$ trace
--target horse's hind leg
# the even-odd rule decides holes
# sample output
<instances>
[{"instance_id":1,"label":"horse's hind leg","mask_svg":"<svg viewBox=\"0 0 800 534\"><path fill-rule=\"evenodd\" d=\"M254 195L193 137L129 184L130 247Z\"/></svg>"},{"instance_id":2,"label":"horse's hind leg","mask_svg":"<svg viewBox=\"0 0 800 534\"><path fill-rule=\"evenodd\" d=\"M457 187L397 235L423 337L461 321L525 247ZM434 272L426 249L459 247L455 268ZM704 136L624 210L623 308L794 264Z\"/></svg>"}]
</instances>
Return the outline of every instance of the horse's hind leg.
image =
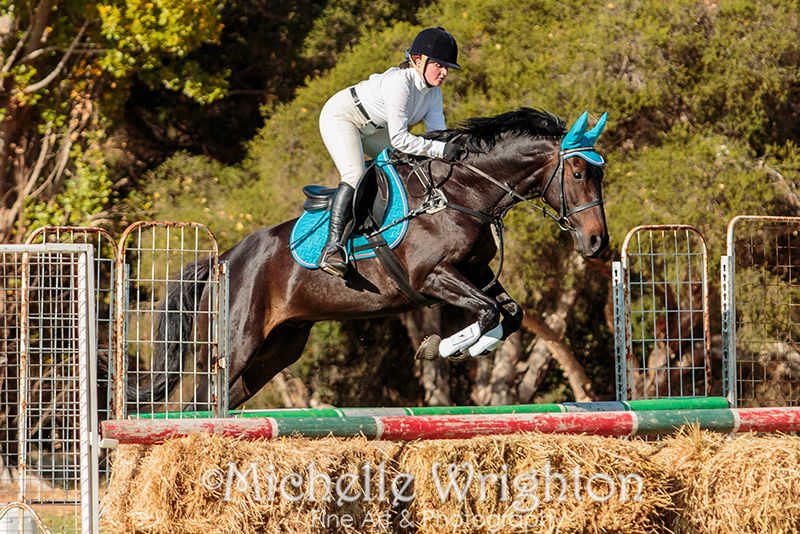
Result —
<instances>
[{"instance_id":1,"label":"horse's hind leg","mask_svg":"<svg viewBox=\"0 0 800 534\"><path fill-rule=\"evenodd\" d=\"M243 372L231 385L229 392L229 404L231 409L240 405L252 397L268 382L281 371L299 359L308 339L313 323L285 323L273 328L260 348L251 360L251 364Z\"/></svg>"}]
</instances>

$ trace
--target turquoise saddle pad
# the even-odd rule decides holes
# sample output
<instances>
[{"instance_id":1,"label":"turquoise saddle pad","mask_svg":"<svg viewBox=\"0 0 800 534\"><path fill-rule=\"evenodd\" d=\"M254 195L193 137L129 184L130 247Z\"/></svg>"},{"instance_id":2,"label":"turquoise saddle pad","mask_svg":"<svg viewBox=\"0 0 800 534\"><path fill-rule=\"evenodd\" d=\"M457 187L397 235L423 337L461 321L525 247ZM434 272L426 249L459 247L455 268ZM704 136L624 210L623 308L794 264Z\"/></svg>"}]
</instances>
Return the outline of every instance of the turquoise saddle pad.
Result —
<instances>
[{"instance_id":1,"label":"turquoise saddle pad","mask_svg":"<svg viewBox=\"0 0 800 534\"><path fill-rule=\"evenodd\" d=\"M317 269L317 262L327 239L329 215L329 210L305 211L294 225L290 239L290 246L293 257L300 264L310 269ZM389 199L383 226L408 216L409 210L405 190L394 168L388 161L389 149L384 149L374 161L389 176ZM361 249L368 244L366 238L354 232L347 241L348 254L351 261L375 257L375 252L370 249ZM394 248L401 242L407 230L408 220L404 218L401 223L390 226L381 232L389 248Z\"/></svg>"}]
</instances>

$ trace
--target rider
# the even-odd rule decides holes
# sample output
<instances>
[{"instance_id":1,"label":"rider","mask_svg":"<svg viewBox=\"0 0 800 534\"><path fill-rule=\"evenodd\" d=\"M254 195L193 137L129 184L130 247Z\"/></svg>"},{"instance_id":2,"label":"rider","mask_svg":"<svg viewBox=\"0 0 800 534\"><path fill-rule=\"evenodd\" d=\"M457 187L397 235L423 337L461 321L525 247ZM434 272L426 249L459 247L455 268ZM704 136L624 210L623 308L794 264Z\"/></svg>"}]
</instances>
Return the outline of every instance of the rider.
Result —
<instances>
[{"instance_id":1,"label":"rider","mask_svg":"<svg viewBox=\"0 0 800 534\"><path fill-rule=\"evenodd\" d=\"M453 36L440 26L421 30L406 53L406 60L398 67L392 67L333 95L322 109L320 119L320 132L326 147L342 177L331 203L329 234L318 263L321 269L336 276L343 276L347 269L347 254L345 247L347 227L352 217L352 206L355 189L364 170L365 153L371 160L388 147L410 154L455 161L462 150L456 143L432 140L411 134L409 127L423 120L427 131L441 130L446 128L440 87L451 69L461 69L457 62L457 45Z\"/></svg>"}]
</instances>

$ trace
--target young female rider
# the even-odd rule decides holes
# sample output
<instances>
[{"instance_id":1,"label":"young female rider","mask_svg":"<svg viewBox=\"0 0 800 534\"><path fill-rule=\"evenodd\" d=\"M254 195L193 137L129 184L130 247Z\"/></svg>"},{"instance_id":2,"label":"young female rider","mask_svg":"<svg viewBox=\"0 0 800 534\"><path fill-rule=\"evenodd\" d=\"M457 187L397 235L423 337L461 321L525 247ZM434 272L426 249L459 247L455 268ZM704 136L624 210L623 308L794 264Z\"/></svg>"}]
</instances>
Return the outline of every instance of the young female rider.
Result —
<instances>
[{"instance_id":1,"label":"young female rider","mask_svg":"<svg viewBox=\"0 0 800 534\"><path fill-rule=\"evenodd\" d=\"M426 139L409 133L409 127L423 120L427 131L446 129L443 111L441 85L451 69L461 69L457 62L457 45L453 36L441 27L426 29L419 33L406 53L408 59L399 67L393 67L382 73L372 75L354 86L341 90L328 100L322 110L320 118L320 131L324 142L342 178L332 200L328 238L319 260L319 268L336 276L343 276L347 269L347 256L344 233L352 215L352 205L355 188L364 171L365 154L372 160L387 146L409 154L456 160L462 150L457 144Z\"/></svg>"}]
</instances>

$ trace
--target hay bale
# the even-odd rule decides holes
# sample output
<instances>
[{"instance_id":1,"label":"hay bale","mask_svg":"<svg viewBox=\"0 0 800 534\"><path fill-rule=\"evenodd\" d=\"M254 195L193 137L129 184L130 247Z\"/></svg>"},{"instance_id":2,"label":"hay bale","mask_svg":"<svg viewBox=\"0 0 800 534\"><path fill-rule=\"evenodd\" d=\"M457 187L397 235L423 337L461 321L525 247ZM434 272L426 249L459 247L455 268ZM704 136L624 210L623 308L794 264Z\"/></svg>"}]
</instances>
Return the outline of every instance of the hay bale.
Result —
<instances>
[{"instance_id":1,"label":"hay bale","mask_svg":"<svg viewBox=\"0 0 800 534\"><path fill-rule=\"evenodd\" d=\"M385 465L384 476L392 467L397 446L389 443L376 444L363 439L341 440L334 439L310 440L288 438L275 441L243 441L216 435L197 434L145 449L128 485L116 480L124 476L126 469L115 464L115 483L106 500L105 526L111 531L150 534L224 534L339 532L386 532L391 504L388 499L379 500L376 493L380 486L381 464ZM132 453L121 450L125 458Z\"/></svg>"},{"instance_id":2,"label":"hay bale","mask_svg":"<svg viewBox=\"0 0 800 534\"><path fill-rule=\"evenodd\" d=\"M733 437L693 429L655 442L621 438L536 434L413 442L401 444L354 439L319 439L286 438L275 441L245 441L205 433L177 439L155 446L122 446L115 454L110 488L103 502L102 528L107 531L153 534L353 533L357 532L436 533L640 533L711 534L800 532L800 438L774 435Z\"/></svg>"},{"instance_id":3,"label":"hay bale","mask_svg":"<svg viewBox=\"0 0 800 534\"><path fill-rule=\"evenodd\" d=\"M130 498L133 481L136 477L140 462L148 447L140 445L121 445L111 457L111 463L112 473L108 489L103 498L101 505L104 530L108 532L131 532L131 526L128 522L125 511L130 508Z\"/></svg>"},{"instance_id":4,"label":"hay bale","mask_svg":"<svg viewBox=\"0 0 800 534\"><path fill-rule=\"evenodd\" d=\"M469 440L416 442L408 445L402 455L398 470L414 475L414 498L406 509L415 531L422 534L443 532L462 533L493 532L582 533L586 532L653 533L662 531L665 510L672 505L665 475L646 456L651 447L638 440L629 441L604 437L531 434L502 437L486 437Z\"/></svg>"},{"instance_id":5,"label":"hay bale","mask_svg":"<svg viewBox=\"0 0 800 534\"><path fill-rule=\"evenodd\" d=\"M694 428L666 441L662 449L653 453L652 458L673 480L675 491L673 497L678 513L672 514L671 527L675 532L691 534L706 534L779 533L800 532L800 502L796 499L800 492L800 438L781 435L760 435L748 434L735 437L703 431Z\"/></svg>"}]
</instances>

